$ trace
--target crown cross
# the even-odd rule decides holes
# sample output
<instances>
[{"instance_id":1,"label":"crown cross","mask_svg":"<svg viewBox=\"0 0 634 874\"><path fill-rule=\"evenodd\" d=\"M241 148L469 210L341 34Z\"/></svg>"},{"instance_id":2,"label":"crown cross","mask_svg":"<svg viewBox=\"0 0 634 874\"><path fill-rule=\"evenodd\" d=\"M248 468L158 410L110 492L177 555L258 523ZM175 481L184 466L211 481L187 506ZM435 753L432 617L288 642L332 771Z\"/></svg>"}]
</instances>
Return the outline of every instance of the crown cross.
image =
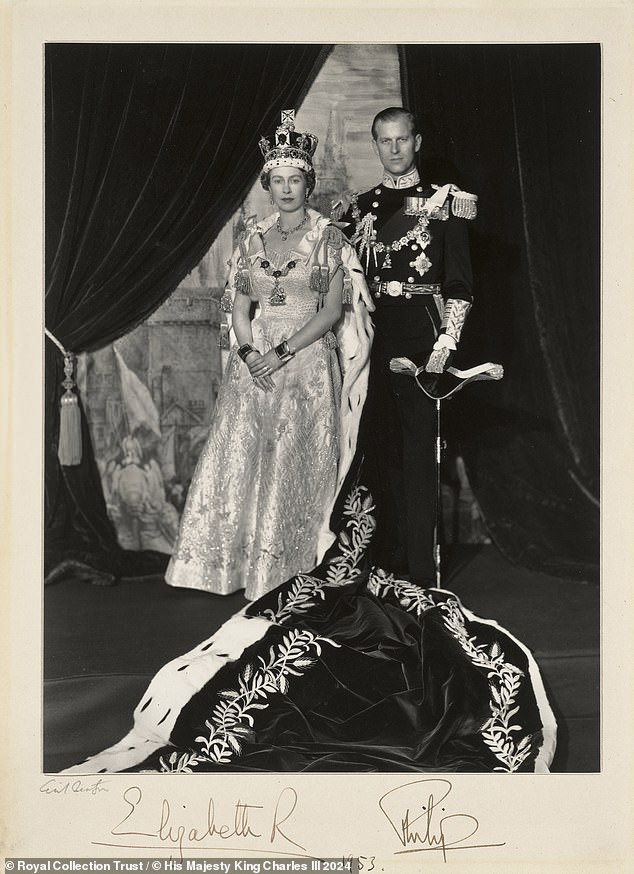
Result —
<instances>
[{"instance_id":1,"label":"crown cross","mask_svg":"<svg viewBox=\"0 0 634 874\"><path fill-rule=\"evenodd\" d=\"M281 111L281 126L285 126L294 131L295 119L295 109L286 109Z\"/></svg>"}]
</instances>

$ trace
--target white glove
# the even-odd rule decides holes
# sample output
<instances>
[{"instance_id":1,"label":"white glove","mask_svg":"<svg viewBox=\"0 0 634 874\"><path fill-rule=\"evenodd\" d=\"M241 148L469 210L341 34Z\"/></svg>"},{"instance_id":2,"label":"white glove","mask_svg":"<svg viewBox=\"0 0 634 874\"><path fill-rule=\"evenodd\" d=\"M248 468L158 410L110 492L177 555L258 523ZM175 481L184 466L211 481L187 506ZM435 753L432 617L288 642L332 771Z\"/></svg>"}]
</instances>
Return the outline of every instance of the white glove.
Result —
<instances>
[{"instance_id":1,"label":"white glove","mask_svg":"<svg viewBox=\"0 0 634 874\"><path fill-rule=\"evenodd\" d=\"M455 340L447 334L442 333L437 339L425 367L426 372L433 373L442 373L451 352L456 350L457 346Z\"/></svg>"}]
</instances>

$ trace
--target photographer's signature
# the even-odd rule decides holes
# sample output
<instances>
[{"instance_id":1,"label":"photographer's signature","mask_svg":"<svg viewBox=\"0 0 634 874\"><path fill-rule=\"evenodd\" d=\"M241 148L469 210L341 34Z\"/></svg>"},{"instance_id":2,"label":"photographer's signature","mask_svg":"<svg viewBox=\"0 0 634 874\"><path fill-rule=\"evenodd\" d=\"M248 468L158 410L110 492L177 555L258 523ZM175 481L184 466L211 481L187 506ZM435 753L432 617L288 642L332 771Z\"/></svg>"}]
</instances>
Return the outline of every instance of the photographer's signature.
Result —
<instances>
[{"instance_id":1,"label":"photographer's signature","mask_svg":"<svg viewBox=\"0 0 634 874\"><path fill-rule=\"evenodd\" d=\"M107 783L110 782L100 778L92 780L76 779L78 778L69 779L51 778L43 783L40 787L40 793L47 795L96 795L104 792L108 792Z\"/></svg>"}]
</instances>

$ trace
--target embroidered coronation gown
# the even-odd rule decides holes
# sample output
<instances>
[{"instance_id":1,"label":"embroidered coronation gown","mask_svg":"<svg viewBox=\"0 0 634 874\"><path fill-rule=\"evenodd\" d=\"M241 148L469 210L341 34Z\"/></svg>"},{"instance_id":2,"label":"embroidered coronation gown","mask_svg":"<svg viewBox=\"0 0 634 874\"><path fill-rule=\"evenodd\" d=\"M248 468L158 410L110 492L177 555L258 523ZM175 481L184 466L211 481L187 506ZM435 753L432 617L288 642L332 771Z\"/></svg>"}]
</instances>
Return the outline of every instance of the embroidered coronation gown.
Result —
<instances>
[{"instance_id":1,"label":"embroidered coronation gown","mask_svg":"<svg viewBox=\"0 0 634 874\"><path fill-rule=\"evenodd\" d=\"M300 482L284 447L287 430L302 424L293 399L311 422L318 415L321 446L307 438L306 484L301 484L298 497L287 495L291 512L300 513L302 534L272 556L263 554L266 538L258 539L255 508L270 507L267 536L278 544L272 500L282 494L265 476L262 494L244 493L239 518L239 542L263 551L258 567L282 574L302 560L279 586L261 595L255 575L250 590L260 596L192 650L166 664L155 676L134 712L134 726L120 742L65 772L79 774L124 771L196 774L210 772L547 772L555 751L556 725L535 660L528 649L495 622L474 616L448 589L423 589L370 564L368 554L375 528L373 499L363 484L363 464L354 451L367 355L366 291L353 258L346 263L355 292L338 339L343 381L338 431L334 423L337 387L331 344L319 343L305 356L297 355L284 381L285 393L255 395L241 362L231 355L226 385L238 383L245 393L240 401L225 394L218 402L235 417L234 432L214 428L197 477L194 517L200 549L190 537L180 539L175 571L212 589L215 573L229 590L239 567L245 571L239 545L227 560L211 546L203 525L203 505L214 488L203 470L215 453L240 460L233 474L257 469L248 452L266 438L266 454L279 470L288 463L294 489ZM299 298L286 312L271 313L265 302L271 285L260 275L257 282L263 320L254 329L255 343L263 348L288 336L288 318L306 319L314 303L305 295L304 269L283 278L290 298L292 288ZM340 462L329 528L306 513L308 489L325 499L334 482L325 474L309 475L308 465L335 456L338 433ZM267 438L237 420L246 411L272 430ZM327 221L314 216L308 244L318 241ZM315 543L303 547L302 537L315 536L319 526L318 564L309 563ZM233 512L216 490L223 512ZM311 378L310 403L303 395ZM198 573L208 558L212 570ZM220 521L220 539L228 536ZM223 487L234 489L228 477Z\"/></svg>"},{"instance_id":2,"label":"embroidered coronation gown","mask_svg":"<svg viewBox=\"0 0 634 874\"><path fill-rule=\"evenodd\" d=\"M256 387L235 346L230 352L209 435L192 479L178 537L166 577L168 584L226 594L244 588L247 599L254 600L302 569L310 568L316 563L320 530L326 526L337 483L340 433L341 375L334 334L330 333L300 351L272 376L274 387L270 393ZM311 288L311 255L320 241L316 230L323 231L324 220L319 228L311 229L297 247L275 255L265 252L262 234L254 234L249 267L251 293L260 310L252 322L253 345L264 354L301 329L317 312L320 294ZM276 283L271 271L278 270L286 274ZM331 272L336 266L332 251L329 257Z\"/></svg>"}]
</instances>

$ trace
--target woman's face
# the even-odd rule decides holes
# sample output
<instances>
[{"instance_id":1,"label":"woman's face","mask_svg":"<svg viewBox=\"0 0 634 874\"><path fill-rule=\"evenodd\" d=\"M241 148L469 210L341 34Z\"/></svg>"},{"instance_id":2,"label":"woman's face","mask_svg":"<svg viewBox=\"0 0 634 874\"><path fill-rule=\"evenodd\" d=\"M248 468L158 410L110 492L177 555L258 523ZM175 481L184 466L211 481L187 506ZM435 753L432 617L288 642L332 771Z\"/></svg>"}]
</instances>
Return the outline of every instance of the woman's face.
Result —
<instances>
[{"instance_id":1,"label":"woman's face","mask_svg":"<svg viewBox=\"0 0 634 874\"><path fill-rule=\"evenodd\" d=\"M301 169L283 166L272 170L270 176L269 185L274 205L282 212L294 212L305 206L307 187L306 177Z\"/></svg>"}]
</instances>

